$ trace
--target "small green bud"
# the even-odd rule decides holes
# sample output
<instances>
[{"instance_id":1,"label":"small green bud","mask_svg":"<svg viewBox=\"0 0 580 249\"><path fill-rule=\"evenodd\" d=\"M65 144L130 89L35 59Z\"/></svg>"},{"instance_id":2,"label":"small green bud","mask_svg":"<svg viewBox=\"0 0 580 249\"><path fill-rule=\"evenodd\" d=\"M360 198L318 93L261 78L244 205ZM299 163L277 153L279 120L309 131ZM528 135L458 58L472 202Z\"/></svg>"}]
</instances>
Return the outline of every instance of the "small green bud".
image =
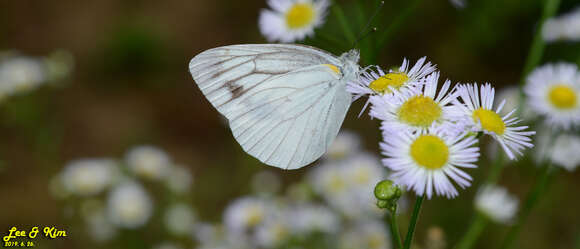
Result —
<instances>
[{"instance_id":1,"label":"small green bud","mask_svg":"<svg viewBox=\"0 0 580 249\"><path fill-rule=\"evenodd\" d=\"M383 200L378 200L377 203L377 207L382 208L380 209L385 209L390 207L389 203L390 205L389 201Z\"/></svg>"},{"instance_id":2,"label":"small green bud","mask_svg":"<svg viewBox=\"0 0 580 249\"><path fill-rule=\"evenodd\" d=\"M395 202L399 199L402 194L402 192L400 188L391 181L389 180L383 180L376 184L374 191L375 197L379 200L387 201L391 202Z\"/></svg>"}]
</instances>

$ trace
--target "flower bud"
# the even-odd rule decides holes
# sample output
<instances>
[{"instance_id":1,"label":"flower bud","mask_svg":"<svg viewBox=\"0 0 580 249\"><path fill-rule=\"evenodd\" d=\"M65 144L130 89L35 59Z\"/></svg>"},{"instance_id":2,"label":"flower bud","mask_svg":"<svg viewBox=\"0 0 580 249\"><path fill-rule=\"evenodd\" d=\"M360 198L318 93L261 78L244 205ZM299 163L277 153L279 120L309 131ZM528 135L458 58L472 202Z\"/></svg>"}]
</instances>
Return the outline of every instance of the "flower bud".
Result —
<instances>
[{"instance_id":1,"label":"flower bud","mask_svg":"<svg viewBox=\"0 0 580 249\"><path fill-rule=\"evenodd\" d=\"M400 197L402 193L401 189L391 181L389 180L383 180L376 184L374 191L375 197L379 200L392 202L396 202Z\"/></svg>"},{"instance_id":2,"label":"flower bud","mask_svg":"<svg viewBox=\"0 0 580 249\"><path fill-rule=\"evenodd\" d=\"M396 212L397 200L401 197L402 193L401 189L396 185L394 185L392 181L388 180L384 180L376 184L374 191L375 196L378 200L377 201L377 206L382 209L387 209L392 212Z\"/></svg>"},{"instance_id":3,"label":"flower bud","mask_svg":"<svg viewBox=\"0 0 580 249\"><path fill-rule=\"evenodd\" d=\"M390 204L389 206L389 201L382 200L378 200L377 203L377 207L381 208L379 209L384 209L389 208Z\"/></svg>"}]
</instances>

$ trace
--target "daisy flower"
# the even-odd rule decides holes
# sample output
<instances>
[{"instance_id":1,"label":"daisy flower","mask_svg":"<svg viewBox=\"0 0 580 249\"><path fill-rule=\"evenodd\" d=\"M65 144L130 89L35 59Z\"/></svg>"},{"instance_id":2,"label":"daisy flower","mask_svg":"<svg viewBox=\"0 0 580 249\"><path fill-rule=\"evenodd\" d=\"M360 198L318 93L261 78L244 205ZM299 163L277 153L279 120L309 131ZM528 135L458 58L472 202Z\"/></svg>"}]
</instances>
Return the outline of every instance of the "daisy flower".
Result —
<instances>
[{"instance_id":1,"label":"daisy flower","mask_svg":"<svg viewBox=\"0 0 580 249\"><path fill-rule=\"evenodd\" d=\"M564 41L580 41L580 8L576 8L576 9L570 12L565 14L558 17L548 19L544 24L542 30L542 35L545 41L549 42Z\"/></svg>"},{"instance_id":2,"label":"daisy flower","mask_svg":"<svg viewBox=\"0 0 580 249\"><path fill-rule=\"evenodd\" d=\"M488 82L485 85L481 85L481 92L478 91L477 84L467 84L458 86L457 91L464 104L460 105L468 118L466 119L476 132L482 132L491 136L501 145L503 149L510 159L515 159L514 152L521 155L523 149L533 147L530 136L536 133L533 131L524 131L528 126L514 126L521 121L511 116L515 111L515 109L502 117L499 114L502 110L505 104L505 100L500 103L496 110L493 109L495 90Z\"/></svg>"},{"instance_id":3,"label":"daisy flower","mask_svg":"<svg viewBox=\"0 0 580 249\"><path fill-rule=\"evenodd\" d=\"M270 214L272 210L272 204L259 198L249 197L243 197L233 201L226 209L223 220L228 231L234 234L242 234L246 231L263 223Z\"/></svg>"},{"instance_id":4,"label":"daisy flower","mask_svg":"<svg viewBox=\"0 0 580 249\"><path fill-rule=\"evenodd\" d=\"M31 91L31 90L35 89L47 81L47 77L46 66L43 60L37 58L22 56L12 56L8 55L0 57L0 99L10 96Z\"/></svg>"},{"instance_id":5,"label":"daisy flower","mask_svg":"<svg viewBox=\"0 0 580 249\"><path fill-rule=\"evenodd\" d=\"M388 96L370 96L371 107L370 116L383 121L381 127L383 131L387 132L391 130L410 130L414 132L426 130L433 125L453 125L455 121L459 120L462 114L456 106L450 105L456 98L456 93L449 93L450 86L451 82L448 80L444 83L438 94L436 94L439 76L438 71L428 76L425 80L425 84L421 86L409 88L394 95Z\"/></svg>"},{"instance_id":6,"label":"daisy flower","mask_svg":"<svg viewBox=\"0 0 580 249\"><path fill-rule=\"evenodd\" d=\"M271 9L265 9L261 11L259 19L259 27L261 32L266 38L270 42L278 41L286 43L302 40L306 37L314 35L314 29L323 24L327 9L329 4L327 0L269 0L268 4Z\"/></svg>"},{"instance_id":7,"label":"daisy flower","mask_svg":"<svg viewBox=\"0 0 580 249\"><path fill-rule=\"evenodd\" d=\"M132 229L140 227L146 224L152 215L153 213L153 202L146 190L139 184L135 182L129 181L119 185L109 194L108 201L108 212L109 218L113 223L119 227Z\"/></svg>"},{"instance_id":8,"label":"daisy flower","mask_svg":"<svg viewBox=\"0 0 580 249\"><path fill-rule=\"evenodd\" d=\"M580 74L574 64L560 63L558 64L549 64L536 69L528 76L526 85L524 91L527 96L529 106L531 110L541 115L545 116L548 124L565 130L580 125Z\"/></svg>"},{"instance_id":9,"label":"daisy flower","mask_svg":"<svg viewBox=\"0 0 580 249\"><path fill-rule=\"evenodd\" d=\"M170 234L177 236L185 236L189 235L194 228L196 217L194 210L188 205L183 203L178 203L170 205L165 212L164 219L165 225Z\"/></svg>"},{"instance_id":10,"label":"daisy flower","mask_svg":"<svg viewBox=\"0 0 580 249\"><path fill-rule=\"evenodd\" d=\"M470 186L471 177L459 168L475 168L479 155L479 148L475 146L477 139L473 136L466 136L468 132L452 135L446 134L445 129L432 127L425 132L414 133L404 130L390 133L387 139L380 144L382 154L386 156L382 161L385 166L392 170L391 177L396 184L406 186L408 190L413 189L417 195L425 195L430 199L434 194L451 198L457 196L458 192L452 183L450 179L462 188Z\"/></svg>"},{"instance_id":11,"label":"daisy flower","mask_svg":"<svg viewBox=\"0 0 580 249\"><path fill-rule=\"evenodd\" d=\"M405 58L401 66L395 70L390 70L386 73L378 66L372 66L363 71L361 77L355 82L349 82L346 90L353 94L355 100L365 95L379 95L390 94L399 89L417 85L423 81L426 76L432 73L436 70L436 66L431 64L431 62L426 61L426 57L421 57L411 69L409 69L409 61Z\"/></svg>"},{"instance_id":12,"label":"daisy flower","mask_svg":"<svg viewBox=\"0 0 580 249\"><path fill-rule=\"evenodd\" d=\"M477 210L492 220L498 223L507 224L513 219L518 210L518 199L508 193L506 189L502 187L490 185L486 185L479 189L475 198L475 206Z\"/></svg>"},{"instance_id":13,"label":"daisy flower","mask_svg":"<svg viewBox=\"0 0 580 249\"><path fill-rule=\"evenodd\" d=\"M165 178L170 173L172 165L173 165L169 156L166 152L156 147L147 145L133 147L126 153L125 160L130 170L137 175L150 180L160 180Z\"/></svg>"},{"instance_id":14,"label":"daisy flower","mask_svg":"<svg viewBox=\"0 0 580 249\"><path fill-rule=\"evenodd\" d=\"M112 185L119 174L116 163L110 159L78 159L67 164L60 176L64 190L69 193L79 196L93 196L99 194Z\"/></svg>"}]
</instances>

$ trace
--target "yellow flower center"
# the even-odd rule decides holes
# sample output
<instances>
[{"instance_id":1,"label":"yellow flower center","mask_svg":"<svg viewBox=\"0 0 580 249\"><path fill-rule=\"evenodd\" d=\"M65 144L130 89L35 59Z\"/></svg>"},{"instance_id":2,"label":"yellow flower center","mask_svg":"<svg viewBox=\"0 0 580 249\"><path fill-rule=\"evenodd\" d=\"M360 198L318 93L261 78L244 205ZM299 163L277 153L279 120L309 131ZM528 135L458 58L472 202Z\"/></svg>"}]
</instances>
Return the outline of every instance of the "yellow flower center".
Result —
<instances>
[{"instance_id":1,"label":"yellow flower center","mask_svg":"<svg viewBox=\"0 0 580 249\"><path fill-rule=\"evenodd\" d=\"M433 135L420 135L411 145L410 149L410 153L414 161L421 166L432 170L439 169L445 165L448 161L449 153L448 147L441 138Z\"/></svg>"},{"instance_id":2,"label":"yellow flower center","mask_svg":"<svg viewBox=\"0 0 580 249\"><path fill-rule=\"evenodd\" d=\"M346 184L344 180L340 176L336 175L334 175L330 180L328 186L331 192L339 192L343 190L346 186Z\"/></svg>"},{"instance_id":3,"label":"yellow flower center","mask_svg":"<svg viewBox=\"0 0 580 249\"><path fill-rule=\"evenodd\" d=\"M396 72L394 73L390 73L380 77L369 84L369 88L378 93L384 94L385 93L389 93L392 91L388 88L390 87L395 88L393 89L398 89L406 83L409 79L409 77L404 73L400 72Z\"/></svg>"},{"instance_id":4,"label":"yellow flower center","mask_svg":"<svg viewBox=\"0 0 580 249\"><path fill-rule=\"evenodd\" d=\"M255 207L251 207L247 212L248 217L247 220L247 224L249 227L253 227L257 225L261 222L263 217L261 208Z\"/></svg>"},{"instance_id":5,"label":"yellow flower center","mask_svg":"<svg viewBox=\"0 0 580 249\"><path fill-rule=\"evenodd\" d=\"M311 4L307 3L298 3L291 7L286 14L286 22L287 26L291 29L296 29L303 28L308 25L311 24L314 19L315 15L315 9Z\"/></svg>"},{"instance_id":6,"label":"yellow flower center","mask_svg":"<svg viewBox=\"0 0 580 249\"><path fill-rule=\"evenodd\" d=\"M418 96L415 96L407 100L400 108L398 114L400 120L413 126L429 127L432 123L440 118L442 114L442 110L440 106L431 98L422 95Z\"/></svg>"},{"instance_id":7,"label":"yellow flower center","mask_svg":"<svg viewBox=\"0 0 580 249\"><path fill-rule=\"evenodd\" d=\"M366 169L360 169L355 173L354 178L356 183L363 184L369 182L371 177L371 173Z\"/></svg>"},{"instance_id":8,"label":"yellow flower center","mask_svg":"<svg viewBox=\"0 0 580 249\"><path fill-rule=\"evenodd\" d=\"M505 130L505 124L500 116L495 112L487 109L479 108L473 112L473 118L476 123L481 123L483 129L493 132L499 135L503 134Z\"/></svg>"},{"instance_id":9,"label":"yellow flower center","mask_svg":"<svg viewBox=\"0 0 580 249\"><path fill-rule=\"evenodd\" d=\"M556 108L563 109L570 109L575 107L577 103L577 97L575 91L570 87L566 85L556 85L551 88L548 96L550 101Z\"/></svg>"}]
</instances>

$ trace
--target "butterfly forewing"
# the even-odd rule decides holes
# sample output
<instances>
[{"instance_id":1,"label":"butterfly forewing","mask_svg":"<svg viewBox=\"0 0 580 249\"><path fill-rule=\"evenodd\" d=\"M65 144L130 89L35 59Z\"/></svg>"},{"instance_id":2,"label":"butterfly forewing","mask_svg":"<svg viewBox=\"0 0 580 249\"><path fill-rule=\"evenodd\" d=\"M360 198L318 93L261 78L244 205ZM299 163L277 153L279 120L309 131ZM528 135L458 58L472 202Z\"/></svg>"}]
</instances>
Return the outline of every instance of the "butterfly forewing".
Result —
<instances>
[{"instance_id":1,"label":"butterfly forewing","mask_svg":"<svg viewBox=\"0 0 580 249\"><path fill-rule=\"evenodd\" d=\"M323 64L340 65L340 61L335 57L323 51L305 46L269 44L267 45L237 45L217 48L208 50L195 57L190 64L190 70L194 79L206 97L229 121L233 134L245 151L266 164L286 169L299 168L312 162L323 154L338 132L350 103L350 98L340 80L341 74Z\"/></svg>"}]
</instances>

